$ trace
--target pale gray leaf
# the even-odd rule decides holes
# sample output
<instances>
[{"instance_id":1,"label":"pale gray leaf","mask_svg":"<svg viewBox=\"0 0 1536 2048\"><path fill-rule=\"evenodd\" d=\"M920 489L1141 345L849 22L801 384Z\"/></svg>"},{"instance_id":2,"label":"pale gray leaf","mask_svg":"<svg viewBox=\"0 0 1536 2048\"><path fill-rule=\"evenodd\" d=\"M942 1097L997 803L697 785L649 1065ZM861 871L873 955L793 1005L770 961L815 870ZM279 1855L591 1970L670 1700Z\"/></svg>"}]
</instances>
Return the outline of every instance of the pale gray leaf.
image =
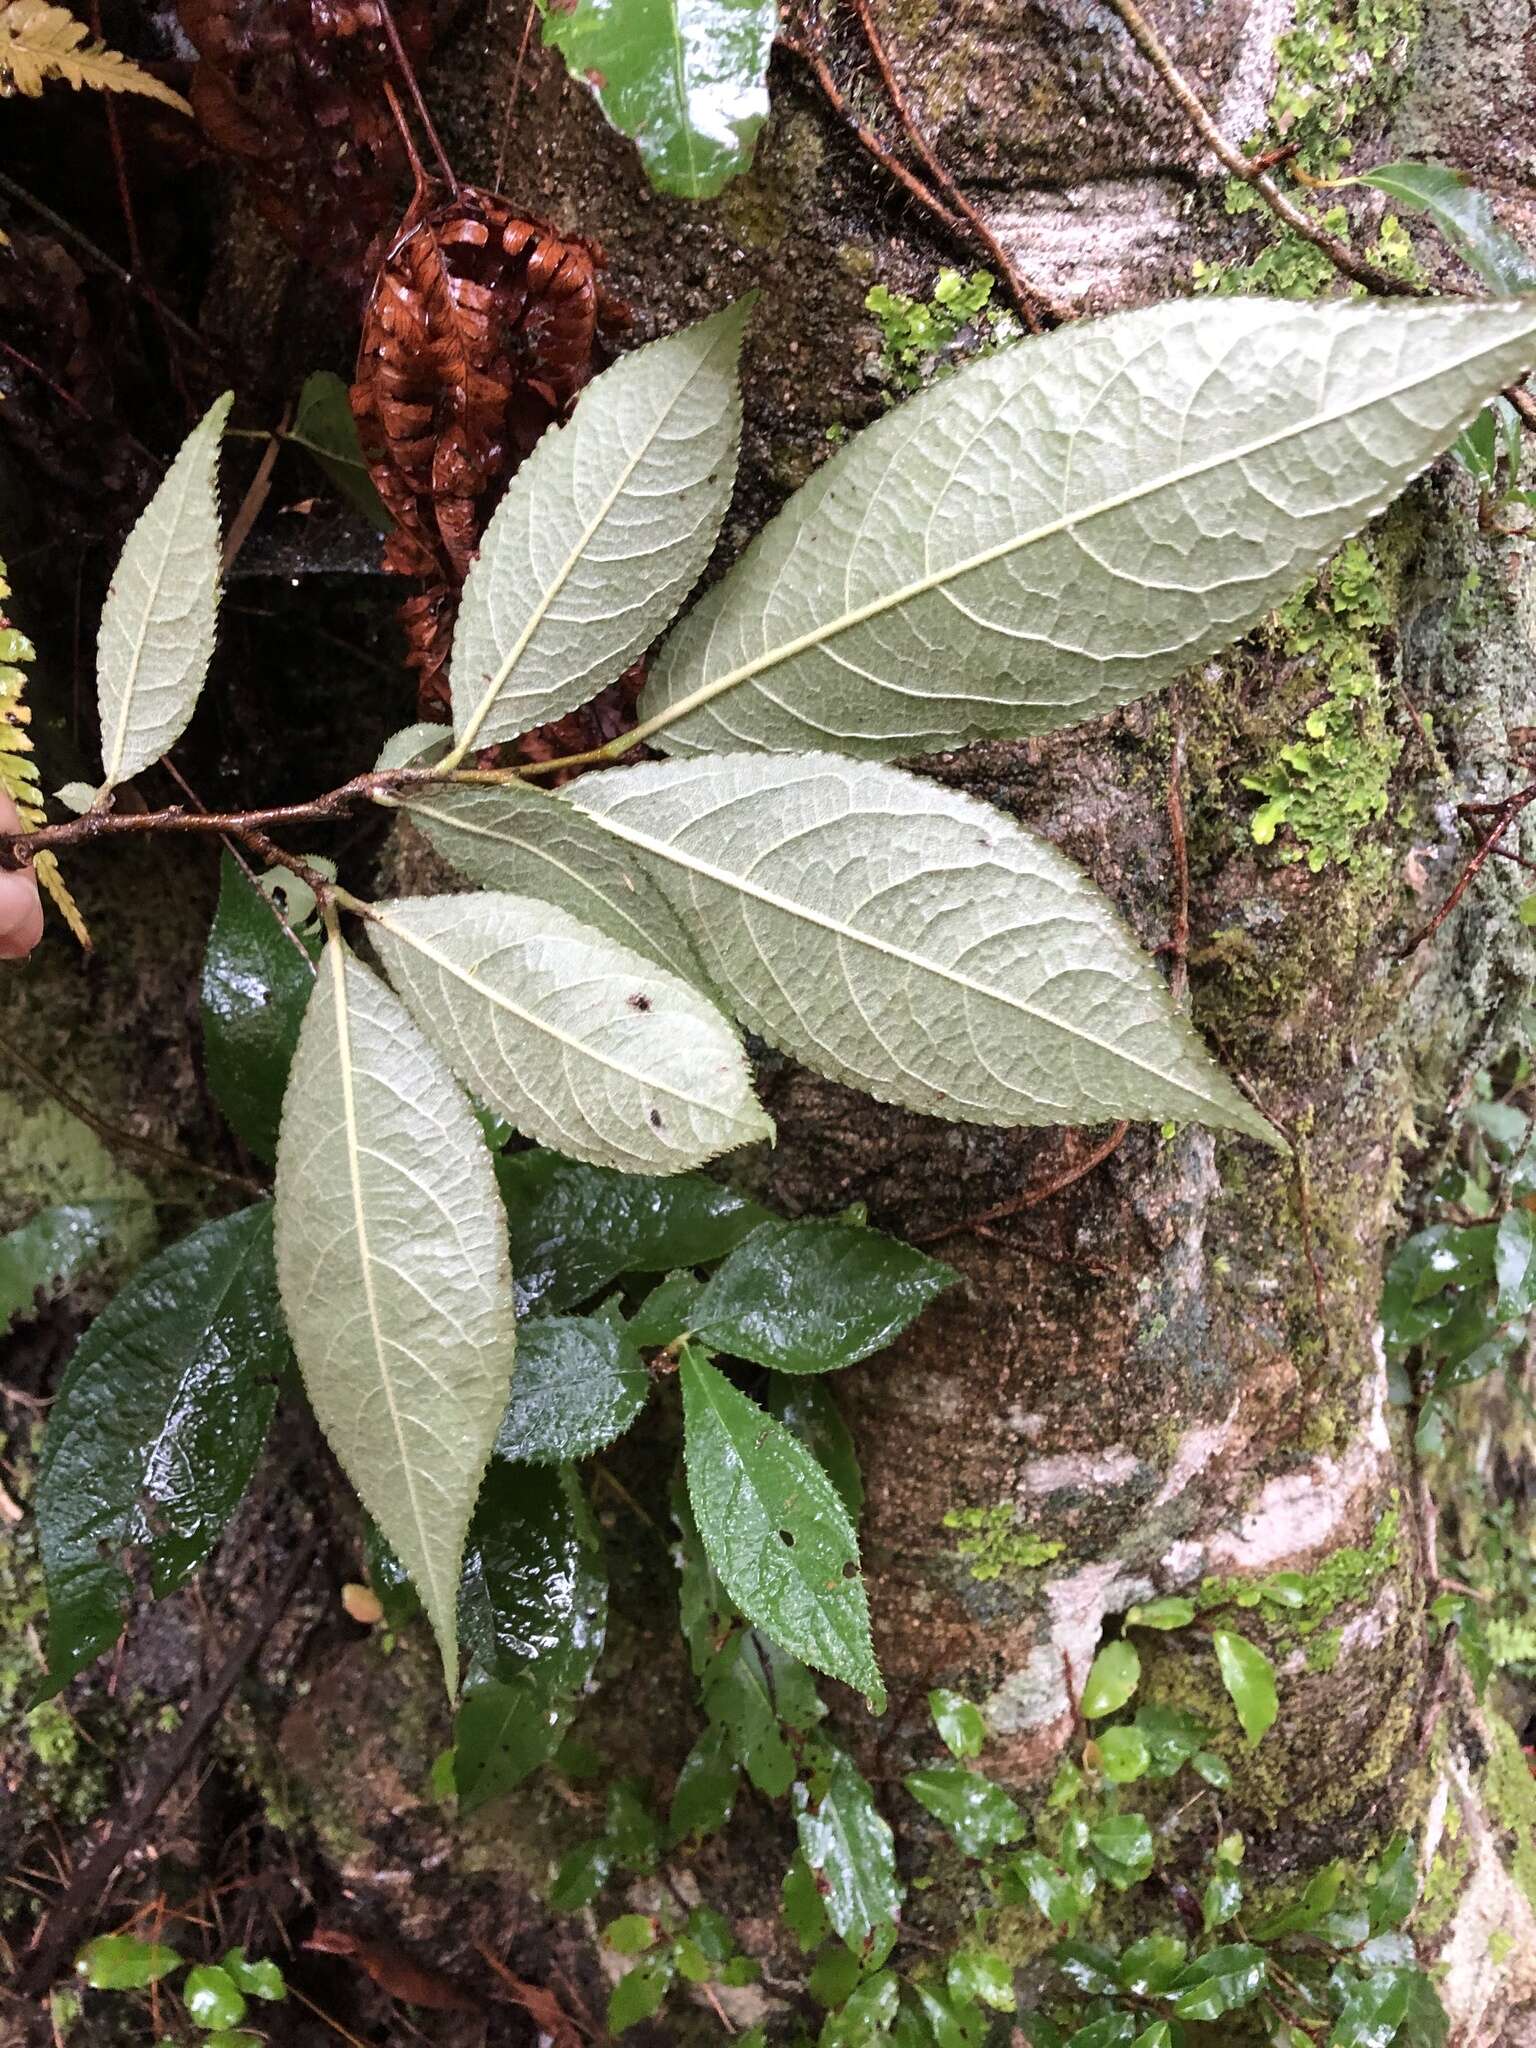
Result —
<instances>
[{"instance_id":1,"label":"pale gray leaf","mask_svg":"<svg viewBox=\"0 0 1536 2048\"><path fill-rule=\"evenodd\" d=\"M102 612L98 638L98 693L106 790L131 777L161 757L181 735L192 714L212 656L219 589L220 544L217 473L220 439L234 394L228 392L218 399L184 442L164 480L131 531L112 578Z\"/></svg>"},{"instance_id":2,"label":"pale gray leaf","mask_svg":"<svg viewBox=\"0 0 1536 2048\"><path fill-rule=\"evenodd\" d=\"M668 717L668 750L819 747L881 759L1050 730L1104 713L1167 681L1254 625L1452 441L1490 393L1520 376L1536 355L1536 303L1307 303L1229 299L1174 302L1057 330L965 368L869 428L817 473L668 641L641 704L642 722Z\"/></svg>"},{"instance_id":3,"label":"pale gray leaf","mask_svg":"<svg viewBox=\"0 0 1536 2048\"><path fill-rule=\"evenodd\" d=\"M948 1118L1000 1125L1090 1123L1119 1118L1186 1118L1279 1141L1210 1059L1155 971L1098 888L1060 851L979 801L895 768L827 756L745 756L653 764L584 778L566 798L643 860L686 922L711 981L743 1024L816 1070L885 1101Z\"/></svg>"},{"instance_id":4,"label":"pale gray leaf","mask_svg":"<svg viewBox=\"0 0 1536 2048\"><path fill-rule=\"evenodd\" d=\"M415 766L433 765L448 751L452 737L447 727L436 722L416 722L398 731L386 741L374 765L376 772Z\"/></svg>"},{"instance_id":5,"label":"pale gray leaf","mask_svg":"<svg viewBox=\"0 0 1536 2048\"><path fill-rule=\"evenodd\" d=\"M466 878L482 887L535 897L554 904L623 945L697 983L703 976L691 943L664 893L627 849L552 794L511 781L500 786L440 785L409 798L408 813L440 855Z\"/></svg>"},{"instance_id":6,"label":"pale gray leaf","mask_svg":"<svg viewBox=\"0 0 1536 2048\"><path fill-rule=\"evenodd\" d=\"M752 1093L747 1061L735 1031L716 1008L688 984L547 903L516 895L487 893L393 900L372 907L371 931L382 962L410 1009L478 1100L507 1117L516 1128L578 1160L633 1171L678 1172L773 1131Z\"/></svg>"},{"instance_id":7,"label":"pale gray leaf","mask_svg":"<svg viewBox=\"0 0 1536 2048\"><path fill-rule=\"evenodd\" d=\"M276 1182L277 1263L284 1309L311 1403L346 1474L417 1588L436 1632L450 1690L457 1684L456 1616L461 1556L474 1499L507 1401L513 1362L514 1316L505 1227L489 1153L459 1088L391 991L335 938L327 947L304 1021L284 1103Z\"/></svg>"},{"instance_id":8,"label":"pale gray leaf","mask_svg":"<svg viewBox=\"0 0 1536 2048\"><path fill-rule=\"evenodd\" d=\"M742 301L710 319L624 357L587 386L569 424L544 436L513 479L498 507L465 585L453 644L451 683L458 750L507 741L584 703L621 673L671 619L709 558L731 495L741 414L736 365L749 302Z\"/></svg>"}]
</instances>

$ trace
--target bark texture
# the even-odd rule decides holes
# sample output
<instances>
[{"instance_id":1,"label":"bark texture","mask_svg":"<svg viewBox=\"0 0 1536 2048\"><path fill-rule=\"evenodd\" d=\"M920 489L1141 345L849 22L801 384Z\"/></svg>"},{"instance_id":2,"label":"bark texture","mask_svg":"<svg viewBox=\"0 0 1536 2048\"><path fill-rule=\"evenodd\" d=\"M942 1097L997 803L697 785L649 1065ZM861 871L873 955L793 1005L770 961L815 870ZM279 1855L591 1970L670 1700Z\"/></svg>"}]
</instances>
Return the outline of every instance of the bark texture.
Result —
<instances>
[{"instance_id":1,"label":"bark texture","mask_svg":"<svg viewBox=\"0 0 1536 2048\"><path fill-rule=\"evenodd\" d=\"M1477 534L1465 488L1441 472L1414 489L1370 543L1387 613L1360 641L1378 677L1386 813L1317 871L1254 845L1249 777L1265 770L1327 689L1328 675L1265 635L1166 694L1054 741L982 747L926 766L1048 834L1096 877L1151 948L1169 938L1178 887L1167 808L1180 757L1192 887L1189 999L1196 1022L1296 1145L1297 1166L1199 1130L1134 1130L1108 1161L1062 1194L939 1246L965 1278L899 1349L839 1383L869 1486L863 1541L892 1716L879 1732L850 1712L847 1731L882 1784L930 1753L923 1693L945 1683L985 1702L993 1774L1038 1794L1074 1732L1074 1703L1105 1622L1139 1599L1288 1568L1309 1576L1306 1623L1268 1634L1281 1674L1282 1721L1256 1752L1242 1746L1205 1647L1172 1635L1147 1653L1155 1690L1209 1713L1236 1774L1226 1820L1246 1833L1250 1883L1284 1893L1324 1861L1367 1857L1400 1825L1422 1830L1447 2001L1463 2048L1536 2040L1536 1916L1514 1873L1531 1871L1530 1810L1509 1808L1509 1742L1432 1655L1415 1472L1387 1391L1376 1322L1383 1262L1443 1144L1466 1079L1497 1049L1533 969L1518 868L1493 862L1430 947L1397 957L1457 869L1456 799L1512 789L1509 730L1536 723L1536 588L1526 553ZM511 119L503 187L524 210L599 241L643 339L763 287L748 347L746 460L721 560L812 470L832 426L855 427L880 409L869 284L928 289L944 249L782 54L774 65L775 110L751 173L708 207L660 199L584 93L545 58ZM1090 0L886 0L875 9L926 130L1024 271L1092 313L1185 290L1195 259L1243 258L1269 233L1261 217L1226 218L1212 167L1109 8ZM426 1650L321 1639L307 1650L308 1695L279 1720L256 1699L227 1721L226 1751L278 1817L319 1838L339 1891L452 1969L479 1934L541 1978L557 1962L592 1993L595 1929L542 1907L555 1857L596 1819L543 1788L454 1828L423 1792L444 1734ZM747 1170L765 1197L794 1213L864 1201L880 1226L922 1239L1055 1177L1102 1134L993 1133L902 1115L770 1060L763 1081L781 1143ZM1529 0L1403 9L1402 63L1355 123L1356 161L1437 154L1505 193L1536 151ZM602 1499L615 1577L615 1631L589 1718L613 1767L647 1772L664 1792L696 1726L675 1626L665 1528L666 1433L659 1425L611 1461L654 1520ZM1162 0L1155 12L1177 60L1234 139L1262 126L1291 0ZM787 1846L771 1817L749 1815L687 1875L768 1964L740 2015L790 1997L799 1971L772 1919ZM329 318L244 214L212 310L258 359L310 369ZM518 24L478 8L426 80L464 174L488 180L501 136ZM110 960L137 956L128 909L100 967L46 957L28 983L0 983L0 1028L88 1061L92 975L124 1032L137 1027ZM963 1875L892 1783L903 1867L936 1882L914 1895L907 1925L929 1943L950 1940L974 1903ZM172 1004L155 1003L176 1078L134 1071L121 1085L155 1131L195 1135L185 1034ZM1047 1946L1036 1917L1005 1931L1025 1965ZM403 677L379 732L407 716Z\"/></svg>"}]
</instances>

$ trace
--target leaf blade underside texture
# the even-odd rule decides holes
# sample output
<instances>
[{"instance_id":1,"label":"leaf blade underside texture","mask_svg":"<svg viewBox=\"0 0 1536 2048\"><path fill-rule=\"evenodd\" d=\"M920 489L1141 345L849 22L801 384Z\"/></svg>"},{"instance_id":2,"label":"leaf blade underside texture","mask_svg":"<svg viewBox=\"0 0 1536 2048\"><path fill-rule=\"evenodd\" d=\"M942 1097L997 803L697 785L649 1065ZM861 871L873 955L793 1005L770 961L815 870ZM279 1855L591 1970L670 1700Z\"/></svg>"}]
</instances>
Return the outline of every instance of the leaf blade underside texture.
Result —
<instances>
[{"instance_id":1,"label":"leaf blade underside texture","mask_svg":"<svg viewBox=\"0 0 1536 2048\"><path fill-rule=\"evenodd\" d=\"M672 618L710 556L731 494L742 412L735 368L750 301L742 301L713 317L622 358L587 386L569 423L546 434L517 472L497 507L464 588L451 661L455 736L462 747L503 743L586 702L624 670Z\"/></svg>"},{"instance_id":2,"label":"leaf blade underside texture","mask_svg":"<svg viewBox=\"0 0 1536 2048\"><path fill-rule=\"evenodd\" d=\"M505 1228L490 1160L474 1118L447 1068L385 985L333 938L327 947L302 1027L284 1105L277 1166L277 1263L283 1303L312 1406L348 1477L421 1595L441 1647L450 1692L457 1679L456 1615L460 1561L475 1496L506 1404L513 1360L514 1320Z\"/></svg>"},{"instance_id":3,"label":"leaf blade underside texture","mask_svg":"<svg viewBox=\"0 0 1536 2048\"><path fill-rule=\"evenodd\" d=\"M483 893L399 899L374 906L371 928L381 960L412 1013L479 1100L504 1114L521 1131L590 1164L644 1171L681 1171L773 1130L752 1094L745 1053L726 1018L690 986L548 904L510 894Z\"/></svg>"},{"instance_id":4,"label":"leaf blade underside texture","mask_svg":"<svg viewBox=\"0 0 1536 2048\"><path fill-rule=\"evenodd\" d=\"M132 529L113 575L100 618L97 671L105 789L127 780L162 756L179 737L191 717L212 656L219 593L220 543L217 473L221 434L234 397L227 392L213 405L184 442L164 480Z\"/></svg>"},{"instance_id":5,"label":"leaf blade underside texture","mask_svg":"<svg viewBox=\"0 0 1536 2048\"><path fill-rule=\"evenodd\" d=\"M611 771L579 781L567 799L639 856L683 918L712 984L743 1025L819 1072L886 1101L951 1119L997 1124L1089 1123L1111 1119L1185 1117L1276 1142L1274 1132L1216 1067L1102 892L1055 848L977 800L893 768L827 756L740 755Z\"/></svg>"},{"instance_id":6,"label":"leaf blade underside texture","mask_svg":"<svg viewBox=\"0 0 1536 2048\"><path fill-rule=\"evenodd\" d=\"M1057 331L968 366L873 425L819 471L667 641L640 704L642 726L662 712L676 716L660 743L669 751L815 748L889 760L989 737L1021 737L1076 723L1143 695L1228 644L1292 592L1340 542L1379 512L1536 353L1536 308L1527 303L1293 304L1239 299L1172 302Z\"/></svg>"}]
</instances>

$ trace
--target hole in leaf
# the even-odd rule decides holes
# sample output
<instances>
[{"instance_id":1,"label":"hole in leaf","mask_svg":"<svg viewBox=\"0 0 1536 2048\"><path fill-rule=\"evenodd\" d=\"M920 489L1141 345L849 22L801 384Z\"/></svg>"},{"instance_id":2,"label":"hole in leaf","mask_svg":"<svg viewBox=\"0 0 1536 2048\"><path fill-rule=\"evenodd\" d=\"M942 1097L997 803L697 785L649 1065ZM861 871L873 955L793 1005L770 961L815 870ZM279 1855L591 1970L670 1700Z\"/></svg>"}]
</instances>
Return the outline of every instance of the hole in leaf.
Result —
<instances>
[{"instance_id":1,"label":"hole in leaf","mask_svg":"<svg viewBox=\"0 0 1536 2048\"><path fill-rule=\"evenodd\" d=\"M788 1547L793 1547L795 1539L791 1531L782 1529L778 1532L782 1542Z\"/></svg>"}]
</instances>

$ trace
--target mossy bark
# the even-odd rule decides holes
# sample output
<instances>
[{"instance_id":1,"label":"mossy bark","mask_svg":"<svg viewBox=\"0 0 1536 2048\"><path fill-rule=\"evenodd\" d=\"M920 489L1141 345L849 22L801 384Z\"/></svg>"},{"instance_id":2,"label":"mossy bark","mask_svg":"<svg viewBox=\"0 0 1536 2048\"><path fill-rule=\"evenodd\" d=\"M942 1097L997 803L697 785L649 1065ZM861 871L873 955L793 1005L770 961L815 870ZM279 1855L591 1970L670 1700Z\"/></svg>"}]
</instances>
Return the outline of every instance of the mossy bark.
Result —
<instances>
[{"instance_id":1,"label":"mossy bark","mask_svg":"<svg viewBox=\"0 0 1536 2048\"><path fill-rule=\"evenodd\" d=\"M966 1877L893 1782L911 1758L931 1759L922 1695L942 1683L985 1702L991 1769L1025 1795L1042 1788L1074 1732L1074 1704L1104 1625L1140 1598L1289 1569L1310 1575L1302 1616L1243 1619L1280 1666L1281 1719L1257 1751L1243 1744L1200 1630L1157 1640L1146 1656L1148 1689L1205 1713L1235 1774L1228 1820L1245 1831L1252 1880L1282 1893L1328 1858L1362 1859L1400 1825L1421 1830L1459 2042L1510 2041L1533 1983L1529 1811L1511 1803L1508 1738L1435 1674L1410 1453L1387 1402L1376 1320L1383 1261L1467 1076L1495 1049L1532 969L1519 870L1493 862L1431 945L1400 958L1460 859L1453 801L1511 788L1509 731L1536 723L1536 586L1521 550L1478 536L1465 491L1438 472L1370 540L1383 611L1350 639L1349 660L1371 664L1388 748L1360 765L1379 791L1315 873L1291 833L1257 846L1252 788L1334 683L1327 664L1264 635L1165 694L1054 741L979 747L925 766L1049 835L1096 877L1150 949L1169 939L1177 887L1167 796L1180 758L1192 888L1188 999L1197 1025L1295 1143L1294 1163L1199 1130L1133 1130L1109 1160L1060 1195L941 1245L964 1278L894 1352L839 1384L869 1489L862 1536L892 1714L878 1731L833 1687L846 1736L878 1770L908 1874L929 1876L908 1923L924 1941L946 1942L974 1905ZM503 22L487 42L479 3L426 82L464 175L487 180L509 124L503 185L527 210L599 240L642 339L762 286L747 350L744 472L722 560L817 463L830 427L857 427L883 404L863 297L872 279L926 290L942 251L786 59L775 61L775 110L751 173L711 207L650 194L632 152L550 59L505 122L516 40ZM1196 144L1108 9L1092 0L877 5L916 108L1023 268L1093 312L1185 290L1194 259L1248 254L1264 225L1226 219ZM540 1904L559 1851L597 1826L588 1796L538 1788L461 1827L428 1800L424 1780L447 1733L425 1655L321 1638L308 1649L306 1697L280 1711L255 1701L230 1720L224 1748L281 1828L309 1829L350 1900L451 1969L481 1936L537 1977L555 1960L591 1989L599 1972L591 1922L553 1919ZM924 1238L1010 1199L1084 1155L1094 1134L988 1132L892 1112L772 1059L762 1077L781 1142L747 1170L764 1197L797 1214L863 1201L882 1227ZM696 1723L671 1603L664 1488L672 1445L663 1424L613 1461L624 1492L600 1500L616 1572L616 1633L583 1723L613 1769L648 1774L664 1799ZM1512 0L1478 12L1435 0L1357 138L1363 153L1439 149L1476 172L1536 146L1536 115L1502 94L1506 42L1529 26ZM1165 0L1157 12L1175 53L1234 135L1260 126L1289 9L1277 0ZM773 1918L786 1831L754 1811L684 1873L768 1961L767 2005L792 2003L798 1972ZM287 346L266 243L252 230L226 259L215 317ZM88 1073L89 1026L58 966L41 968L27 1027ZM136 942L128 912L101 935L116 956ZM1022 1918L1011 1936L1023 1961L1044 1945ZM167 1102L193 1098L186 1045ZM166 932L140 919L139 941L164 957ZM409 715L403 684L380 730ZM1337 801L1358 793L1345 755ZM1494 1963L1487 1934L1517 1937Z\"/></svg>"}]
</instances>

